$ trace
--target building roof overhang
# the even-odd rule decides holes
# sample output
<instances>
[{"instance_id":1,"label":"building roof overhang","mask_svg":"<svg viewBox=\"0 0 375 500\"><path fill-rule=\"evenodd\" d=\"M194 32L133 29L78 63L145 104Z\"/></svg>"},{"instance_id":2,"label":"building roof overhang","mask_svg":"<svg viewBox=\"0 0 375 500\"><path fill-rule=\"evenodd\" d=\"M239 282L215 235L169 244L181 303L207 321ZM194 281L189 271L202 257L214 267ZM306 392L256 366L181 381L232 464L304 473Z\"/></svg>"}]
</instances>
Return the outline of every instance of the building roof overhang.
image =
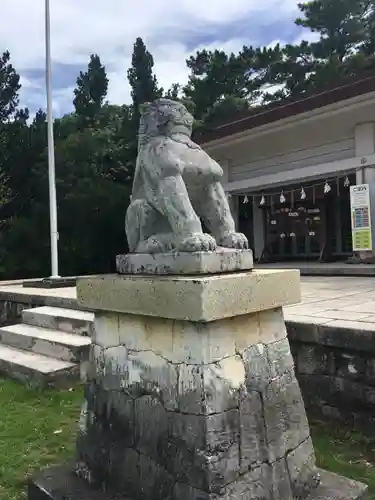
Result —
<instances>
[{"instance_id":1,"label":"building roof overhang","mask_svg":"<svg viewBox=\"0 0 375 500\"><path fill-rule=\"evenodd\" d=\"M335 85L310 95L305 95L269 104L254 112L254 109L237 116L235 120L218 125L214 128L195 135L195 141L205 146L215 146L244 135L249 135L263 128L267 128L280 122L284 123L309 116L313 113L320 115L329 110L346 109L350 105L363 102L367 97L375 98L375 70L358 76L346 79Z\"/></svg>"}]
</instances>

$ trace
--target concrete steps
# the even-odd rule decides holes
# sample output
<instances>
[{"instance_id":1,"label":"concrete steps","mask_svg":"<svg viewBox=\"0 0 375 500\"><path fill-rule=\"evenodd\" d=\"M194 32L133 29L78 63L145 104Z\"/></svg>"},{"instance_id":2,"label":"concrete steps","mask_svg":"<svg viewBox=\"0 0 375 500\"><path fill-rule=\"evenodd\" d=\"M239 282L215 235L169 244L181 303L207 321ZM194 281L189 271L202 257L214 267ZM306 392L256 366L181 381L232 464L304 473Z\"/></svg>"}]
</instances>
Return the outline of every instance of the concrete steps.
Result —
<instances>
[{"instance_id":1,"label":"concrete steps","mask_svg":"<svg viewBox=\"0 0 375 500\"><path fill-rule=\"evenodd\" d=\"M44 306L22 311L22 317L23 323L39 327L57 330L68 333L87 336L91 337L90 329L91 329L94 317L93 313L77 310L67 309Z\"/></svg>"},{"instance_id":2,"label":"concrete steps","mask_svg":"<svg viewBox=\"0 0 375 500\"><path fill-rule=\"evenodd\" d=\"M49 307L39 307L33 309L23 310L22 315L22 323L0 328L0 371L15 379L30 385L39 387L54 386L62 387L80 378L84 380L88 362L89 350L91 342L91 331L94 317L92 313L77 310Z\"/></svg>"},{"instance_id":3,"label":"concrete steps","mask_svg":"<svg viewBox=\"0 0 375 500\"><path fill-rule=\"evenodd\" d=\"M73 381L78 379L80 375L80 367L78 364L66 362L60 360L10 347L4 345L0 345L0 372L31 387L39 388L52 387L65 387Z\"/></svg>"},{"instance_id":4,"label":"concrete steps","mask_svg":"<svg viewBox=\"0 0 375 500\"><path fill-rule=\"evenodd\" d=\"M80 362L87 346L91 344L90 338L77 335L68 334L61 331L38 327L25 324L16 325L0 328L0 342L5 345L58 359L63 361Z\"/></svg>"}]
</instances>

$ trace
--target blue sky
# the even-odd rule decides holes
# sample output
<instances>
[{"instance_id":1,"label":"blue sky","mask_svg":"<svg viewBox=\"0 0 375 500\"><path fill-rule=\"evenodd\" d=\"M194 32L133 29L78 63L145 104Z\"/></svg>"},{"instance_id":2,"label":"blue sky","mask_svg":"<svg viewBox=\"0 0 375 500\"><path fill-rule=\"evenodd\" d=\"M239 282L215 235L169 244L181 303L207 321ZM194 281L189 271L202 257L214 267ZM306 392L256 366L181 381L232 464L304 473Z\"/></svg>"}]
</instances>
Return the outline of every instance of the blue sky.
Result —
<instances>
[{"instance_id":1,"label":"blue sky","mask_svg":"<svg viewBox=\"0 0 375 500\"><path fill-rule=\"evenodd\" d=\"M270 45L275 43L297 42L312 35L296 27L293 22L298 14L297 2L293 0L207 0L159 0L155 2L142 0L50 0L53 68L53 93L54 115L59 116L72 108L72 93L79 70L86 68L90 53L98 53L106 66L110 82L108 98L110 102L122 104L130 101L130 92L126 77L135 38L141 35L155 59L155 71L160 83L167 89L174 82L186 83L188 73L184 60L192 53L203 48L238 52L243 45ZM45 108L44 57L44 0L1 0L2 26L0 33L0 51L7 49L11 52L13 64L20 73L23 86L21 95L22 103L34 111L39 107Z\"/></svg>"}]
</instances>

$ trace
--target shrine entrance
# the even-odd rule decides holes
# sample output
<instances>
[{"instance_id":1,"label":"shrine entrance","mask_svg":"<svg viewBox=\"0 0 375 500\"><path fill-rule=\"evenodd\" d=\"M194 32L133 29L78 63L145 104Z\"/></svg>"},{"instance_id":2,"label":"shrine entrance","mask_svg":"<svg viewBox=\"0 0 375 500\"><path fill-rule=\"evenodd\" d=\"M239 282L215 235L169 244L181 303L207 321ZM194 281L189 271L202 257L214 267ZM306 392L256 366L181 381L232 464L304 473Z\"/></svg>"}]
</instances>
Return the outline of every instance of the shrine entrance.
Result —
<instances>
[{"instance_id":1,"label":"shrine entrance","mask_svg":"<svg viewBox=\"0 0 375 500\"><path fill-rule=\"evenodd\" d=\"M282 191L266 191L255 198L263 213L263 218L265 242L260 262L269 262L301 260L318 260L322 262L329 262L337 260L343 260L352 254L351 224L350 215L350 185L355 183L355 173L338 179L326 180L305 185L287 187ZM240 210L240 223L246 219L245 213L252 211L251 207L247 208L244 204Z\"/></svg>"}]
</instances>

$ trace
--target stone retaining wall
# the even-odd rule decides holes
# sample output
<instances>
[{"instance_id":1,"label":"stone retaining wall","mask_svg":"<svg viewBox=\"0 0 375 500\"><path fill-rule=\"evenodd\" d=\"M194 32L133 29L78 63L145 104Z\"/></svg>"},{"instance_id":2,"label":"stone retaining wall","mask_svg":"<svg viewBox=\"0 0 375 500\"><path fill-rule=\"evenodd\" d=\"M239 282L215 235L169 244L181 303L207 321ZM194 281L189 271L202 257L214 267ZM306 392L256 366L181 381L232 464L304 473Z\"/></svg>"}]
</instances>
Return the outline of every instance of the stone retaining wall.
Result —
<instances>
[{"instance_id":1,"label":"stone retaining wall","mask_svg":"<svg viewBox=\"0 0 375 500\"><path fill-rule=\"evenodd\" d=\"M340 328L335 328L325 325L302 323L287 321L288 335L295 364L296 374L300 384L306 408L310 414L317 414L346 420L351 424L359 424L367 427L375 423L375 331Z\"/></svg>"}]
</instances>

